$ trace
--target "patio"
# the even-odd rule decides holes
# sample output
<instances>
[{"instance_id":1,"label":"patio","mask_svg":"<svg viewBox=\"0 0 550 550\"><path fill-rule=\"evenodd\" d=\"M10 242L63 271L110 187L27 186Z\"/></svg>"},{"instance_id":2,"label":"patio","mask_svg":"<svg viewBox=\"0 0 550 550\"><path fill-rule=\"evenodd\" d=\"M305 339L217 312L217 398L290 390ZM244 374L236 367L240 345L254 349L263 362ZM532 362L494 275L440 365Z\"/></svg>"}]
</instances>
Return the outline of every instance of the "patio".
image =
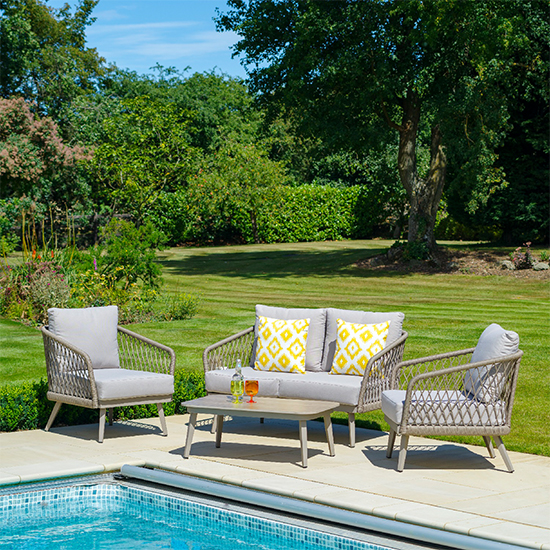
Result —
<instances>
[{"instance_id":1,"label":"patio","mask_svg":"<svg viewBox=\"0 0 550 550\"><path fill-rule=\"evenodd\" d=\"M116 471L126 464L159 468L305 500L372 515L531 548L550 549L550 458L509 452L516 471L510 474L500 456L489 460L486 448L411 437L405 470L401 473L396 472L397 452L391 460L386 458L387 434L358 428L356 448L348 447L348 431L346 426L334 425L336 457L329 457L323 422L308 422L308 469L302 468L297 422L267 420L261 425L257 419L237 418L226 422L221 448L215 448L215 436L210 432L211 417L199 417L190 458L184 460L183 453L189 415L167 417L168 437L161 437L159 418L118 423L106 428L104 443L97 443L97 424L90 425L0 434L0 485L9 485L53 478Z\"/></svg>"}]
</instances>

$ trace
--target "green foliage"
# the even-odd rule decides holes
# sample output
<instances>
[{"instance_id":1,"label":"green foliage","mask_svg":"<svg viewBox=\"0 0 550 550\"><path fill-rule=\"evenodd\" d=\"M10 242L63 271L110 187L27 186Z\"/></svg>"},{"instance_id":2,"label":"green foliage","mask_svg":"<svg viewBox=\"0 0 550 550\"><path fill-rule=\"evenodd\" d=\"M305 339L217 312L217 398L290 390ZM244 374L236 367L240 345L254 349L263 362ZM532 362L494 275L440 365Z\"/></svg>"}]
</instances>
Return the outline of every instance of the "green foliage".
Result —
<instances>
[{"instance_id":1,"label":"green foliage","mask_svg":"<svg viewBox=\"0 0 550 550\"><path fill-rule=\"evenodd\" d=\"M41 428L45 425L53 407L53 403L47 399L47 382L42 378L39 382L7 385L0 386L0 432L8 432ZM191 372L176 370L174 376L174 392L172 401L164 405L165 415L182 414L186 411L181 405L183 401L191 400L206 395L203 373ZM64 404L57 415L54 426L61 426L94 423L98 422L98 411ZM126 406L115 410L114 420L129 420L159 416L155 405Z\"/></svg>"},{"instance_id":2,"label":"green foliage","mask_svg":"<svg viewBox=\"0 0 550 550\"><path fill-rule=\"evenodd\" d=\"M401 242L397 241L389 248L393 250L398 250L401 254L401 258L405 261L413 261L415 260L420 261L427 260L431 254L426 243L421 241L413 241Z\"/></svg>"},{"instance_id":3,"label":"green foliage","mask_svg":"<svg viewBox=\"0 0 550 550\"><path fill-rule=\"evenodd\" d=\"M120 204L124 211L129 212L139 221L143 220L160 191L172 191L183 185L195 167L198 153L189 143L189 113L169 103L155 102L147 97L122 100L122 111L103 120L105 140L96 148L92 165L94 174L104 185L110 199Z\"/></svg>"},{"instance_id":4,"label":"green foliage","mask_svg":"<svg viewBox=\"0 0 550 550\"><path fill-rule=\"evenodd\" d=\"M196 294L188 293L176 293L176 294L164 297L165 307L164 305L162 317L168 321L179 320L183 320L191 318L197 313L200 299Z\"/></svg>"},{"instance_id":5,"label":"green foliage","mask_svg":"<svg viewBox=\"0 0 550 550\"><path fill-rule=\"evenodd\" d=\"M100 265L99 269L101 273L106 274L113 278L116 282L123 281L125 289L139 281L149 288L156 288L160 286L161 274L161 269L156 261L155 252L163 248L166 237L149 222L138 227L125 220L113 218L103 230L102 234L105 244L105 254L99 257Z\"/></svg>"}]
</instances>

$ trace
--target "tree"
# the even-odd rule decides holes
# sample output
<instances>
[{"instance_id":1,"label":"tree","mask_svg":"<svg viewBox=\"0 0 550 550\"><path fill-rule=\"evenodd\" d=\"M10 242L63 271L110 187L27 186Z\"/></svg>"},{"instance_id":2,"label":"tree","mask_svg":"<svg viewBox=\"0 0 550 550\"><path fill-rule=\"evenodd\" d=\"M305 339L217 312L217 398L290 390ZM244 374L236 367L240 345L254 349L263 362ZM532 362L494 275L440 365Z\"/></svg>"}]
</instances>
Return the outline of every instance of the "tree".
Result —
<instances>
[{"instance_id":1,"label":"tree","mask_svg":"<svg viewBox=\"0 0 550 550\"><path fill-rule=\"evenodd\" d=\"M121 207L124 211L132 213L138 221L143 221L149 207L155 200L160 191L173 191L186 183L187 178L195 169L198 156L197 150L189 145L189 112L177 108L172 104L151 101L147 96L134 99L122 100L122 110L110 117L103 120L105 140L96 148L92 163L94 174L102 184L108 198Z\"/></svg>"},{"instance_id":2,"label":"tree","mask_svg":"<svg viewBox=\"0 0 550 550\"><path fill-rule=\"evenodd\" d=\"M56 123L48 117L41 118L32 112L30 105L23 98L7 99L0 99L0 199L28 195L45 202L55 202L67 205L82 198L87 192L78 186L78 165L92 157L89 150L79 146L68 147L61 139Z\"/></svg>"},{"instance_id":3,"label":"tree","mask_svg":"<svg viewBox=\"0 0 550 550\"><path fill-rule=\"evenodd\" d=\"M410 203L409 242L424 241L432 251L435 246L434 227L438 206L445 187L448 163L455 163L454 186L468 183L473 211L495 190L506 185L505 174L498 165L495 151L510 128L509 111L513 98L526 94L548 98L548 4L542 0L472 0L442 2L434 0L347 0L329 2L312 0L228 0L229 12L217 16L218 29L235 31L241 37L233 49L247 68L251 88L274 114L283 113L296 121L302 134L323 136L331 142L360 150L393 141L392 131L398 135L398 171ZM423 145L429 149L429 161L424 171L418 164L418 149Z\"/></svg>"},{"instance_id":4,"label":"tree","mask_svg":"<svg viewBox=\"0 0 550 550\"><path fill-rule=\"evenodd\" d=\"M0 42L0 95L5 98L20 95L35 102L40 113L58 117L62 108L80 94L88 93L96 88L99 80L108 73L104 60L95 49L86 47L86 28L95 21L91 14L99 0L80 0L72 15L68 4L56 11L40 0L0 0L0 31L2 38Z\"/></svg>"}]
</instances>

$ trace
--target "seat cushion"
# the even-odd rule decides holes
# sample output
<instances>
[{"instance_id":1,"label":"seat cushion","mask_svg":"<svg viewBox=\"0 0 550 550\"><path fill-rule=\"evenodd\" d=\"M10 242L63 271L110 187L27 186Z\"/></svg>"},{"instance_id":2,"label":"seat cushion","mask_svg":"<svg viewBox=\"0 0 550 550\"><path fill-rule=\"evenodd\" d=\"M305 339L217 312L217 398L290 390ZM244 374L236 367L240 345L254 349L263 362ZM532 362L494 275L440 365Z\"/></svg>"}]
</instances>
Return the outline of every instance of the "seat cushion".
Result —
<instances>
[{"instance_id":1,"label":"seat cushion","mask_svg":"<svg viewBox=\"0 0 550 550\"><path fill-rule=\"evenodd\" d=\"M284 373L279 373L279 397L284 398L336 401L344 405L356 406L358 403L362 380L363 377L331 374L326 372L307 372L302 375L295 375Z\"/></svg>"},{"instance_id":2,"label":"seat cushion","mask_svg":"<svg viewBox=\"0 0 550 550\"><path fill-rule=\"evenodd\" d=\"M373 325L366 325L354 323L347 323L338 318L338 328L337 347L330 373L332 374L355 375L363 376L368 363L370 359L384 348L390 322L388 321Z\"/></svg>"},{"instance_id":3,"label":"seat cushion","mask_svg":"<svg viewBox=\"0 0 550 550\"><path fill-rule=\"evenodd\" d=\"M174 377L170 375L125 369L121 368L113 369L101 369L93 372L96 383L98 394L100 400L121 400L133 398L139 398L171 395L174 391Z\"/></svg>"},{"instance_id":4,"label":"seat cushion","mask_svg":"<svg viewBox=\"0 0 550 550\"><path fill-rule=\"evenodd\" d=\"M481 335L471 358L472 363L488 360L509 355L517 352L519 348L519 337L516 332L503 329L500 325L493 323L486 328ZM464 381L464 389L479 400L486 402L498 400L506 380L505 375L500 366L496 364L473 369L465 374Z\"/></svg>"},{"instance_id":5,"label":"seat cushion","mask_svg":"<svg viewBox=\"0 0 550 550\"><path fill-rule=\"evenodd\" d=\"M485 404L471 398L462 392L458 391L420 391L413 394L407 425L422 426L501 426L505 424L505 406L503 402L499 402L491 404ZM387 418L397 425L401 424L406 394L406 390L387 390L382 392L382 411Z\"/></svg>"},{"instance_id":6,"label":"seat cushion","mask_svg":"<svg viewBox=\"0 0 550 550\"><path fill-rule=\"evenodd\" d=\"M255 339L252 357L250 366L254 365L258 334L258 317L262 316L280 320L309 319L308 335L306 344L305 365L305 371L322 371L323 352L326 328L326 309L291 308L275 307L263 305L256 305Z\"/></svg>"},{"instance_id":7,"label":"seat cushion","mask_svg":"<svg viewBox=\"0 0 550 550\"><path fill-rule=\"evenodd\" d=\"M404 318L404 314L399 312L369 312L354 310L348 310L329 308L326 311L326 325L325 346L322 364L322 370L326 371L330 371L333 362L337 344L337 320L340 319L348 323L369 324L377 324L386 321L390 321L389 331L385 341L387 346L401 337Z\"/></svg>"},{"instance_id":8,"label":"seat cushion","mask_svg":"<svg viewBox=\"0 0 550 550\"><path fill-rule=\"evenodd\" d=\"M250 367L243 367L242 372L244 379L255 379L259 381L259 390L257 395L261 397L279 397L279 383L278 374L267 371L259 371ZM235 374L235 369L218 369L205 372L205 385L207 392L212 393L230 394L230 384L232 376Z\"/></svg>"},{"instance_id":9,"label":"seat cushion","mask_svg":"<svg viewBox=\"0 0 550 550\"><path fill-rule=\"evenodd\" d=\"M308 335L309 319L283 320L260 316L259 317L256 357L253 368L263 371L291 372L301 374L305 373L305 364L306 344Z\"/></svg>"},{"instance_id":10,"label":"seat cushion","mask_svg":"<svg viewBox=\"0 0 550 550\"><path fill-rule=\"evenodd\" d=\"M53 308L48 309L48 329L54 334L64 339L74 346L80 349L89 355L94 369L110 369L120 367L117 335L118 315L118 306L106 306L104 307L78 308L71 309Z\"/></svg>"}]
</instances>

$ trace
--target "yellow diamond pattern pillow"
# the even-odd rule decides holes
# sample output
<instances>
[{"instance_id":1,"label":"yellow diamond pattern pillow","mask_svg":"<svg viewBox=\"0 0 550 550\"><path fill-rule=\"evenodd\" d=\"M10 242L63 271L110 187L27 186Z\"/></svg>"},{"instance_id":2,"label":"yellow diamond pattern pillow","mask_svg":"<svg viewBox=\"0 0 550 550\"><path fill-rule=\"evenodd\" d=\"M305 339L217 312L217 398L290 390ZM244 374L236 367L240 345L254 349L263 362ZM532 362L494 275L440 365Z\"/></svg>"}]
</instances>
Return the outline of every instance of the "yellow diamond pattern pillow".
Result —
<instances>
[{"instance_id":1,"label":"yellow diamond pattern pillow","mask_svg":"<svg viewBox=\"0 0 550 550\"><path fill-rule=\"evenodd\" d=\"M254 365L256 369L264 371L276 371L280 372L305 373L305 358L306 344L310 319L282 320L259 316L258 321L258 335L256 357Z\"/></svg>"},{"instance_id":2,"label":"yellow diamond pattern pillow","mask_svg":"<svg viewBox=\"0 0 550 550\"><path fill-rule=\"evenodd\" d=\"M365 324L349 323L337 318L337 345L333 363L331 369L330 374L363 375L369 359L385 347L386 340L389 329L390 321L377 324Z\"/></svg>"}]
</instances>

